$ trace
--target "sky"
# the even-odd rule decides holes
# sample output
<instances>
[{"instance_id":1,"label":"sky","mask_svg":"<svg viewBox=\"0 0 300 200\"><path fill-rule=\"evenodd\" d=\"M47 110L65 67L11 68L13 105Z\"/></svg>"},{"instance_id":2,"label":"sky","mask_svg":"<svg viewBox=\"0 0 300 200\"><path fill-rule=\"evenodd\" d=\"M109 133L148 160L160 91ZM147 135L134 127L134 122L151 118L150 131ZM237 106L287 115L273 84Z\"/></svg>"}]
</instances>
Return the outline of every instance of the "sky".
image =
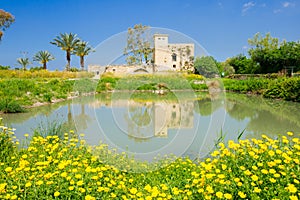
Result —
<instances>
[{"instance_id":1,"label":"sky","mask_svg":"<svg viewBox=\"0 0 300 200\"><path fill-rule=\"evenodd\" d=\"M0 46L0 65L18 67L17 58L26 56L32 59L35 53L41 50L48 50L56 59L48 63L48 70L63 70L66 64L65 52L50 43L53 39L61 33L75 33L83 40L88 41L91 46L96 47L108 38L125 31L136 24L140 24L169 29L182 33L196 41L212 56L220 62L241 53L246 55L249 47L247 40L259 32L263 34L270 32L272 36L281 40L294 41L300 40L300 0L227 0L153 0L149 1L135 0L38 0L0 0L0 8L14 15L15 21L4 33ZM79 60L77 56L72 56L71 66L79 67ZM31 67L40 66L40 64L32 61Z\"/></svg>"}]
</instances>

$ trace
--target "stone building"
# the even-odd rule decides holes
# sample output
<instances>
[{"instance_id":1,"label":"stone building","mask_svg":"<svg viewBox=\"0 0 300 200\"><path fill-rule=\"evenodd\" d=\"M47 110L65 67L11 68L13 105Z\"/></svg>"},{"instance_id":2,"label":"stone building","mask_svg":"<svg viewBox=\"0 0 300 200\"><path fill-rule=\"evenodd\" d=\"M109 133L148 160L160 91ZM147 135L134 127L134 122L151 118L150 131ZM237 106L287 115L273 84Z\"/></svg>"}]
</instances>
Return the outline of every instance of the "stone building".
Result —
<instances>
[{"instance_id":1,"label":"stone building","mask_svg":"<svg viewBox=\"0 0 300 200\"><path fill-rule=\"evenodd\" d=\"M172 71L177 71L181 70L192 71L194 70L193 64L194 60L194 43L168 43L168 34L154 34L153 38L154 40L153 64L138 65L131 65L133 66L125 65L107 65L109 66L89 65L87 70L95 74L94 78L99 79L101 75L105 72L111 72L115 74L119 74L122 75L126 74L147 73L159 72Z\"/></svg>"},{"instance_id":2,"label":"stone building","mask_svg":"<svg viewBox=\"0 0 300 200\"><path fill-rule=\"evenodd\" d=\"M154 49L153 58L154 64L158 70L160 68L165 68L171 70L193 70L194 50L194 44L192 43L178 43L170 44L168 41L168 35L166 34L154 34Z\"/></svg>"}]
</instances>

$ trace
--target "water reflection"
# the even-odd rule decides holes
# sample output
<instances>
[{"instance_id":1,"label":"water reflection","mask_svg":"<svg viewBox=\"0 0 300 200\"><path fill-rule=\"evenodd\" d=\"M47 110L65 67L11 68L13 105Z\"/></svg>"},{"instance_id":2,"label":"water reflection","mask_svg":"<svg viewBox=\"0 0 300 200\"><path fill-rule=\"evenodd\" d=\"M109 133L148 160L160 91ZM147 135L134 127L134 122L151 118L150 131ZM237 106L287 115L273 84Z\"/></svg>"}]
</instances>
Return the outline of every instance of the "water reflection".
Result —
<instances>
[{"instance_id":1,"label":"water reflection","mask_svg":"<svg viewBox=\"0 0 300 200\"><path fill-rule=\"evenodd\" d=\"M212 149L221 131L226 135L226 140L232 139L236 140L239 133L245 129L244 138L259 137L263 133L271 137L275 137L288 131L300 132L300 104L298 103L269 100L257 97L227 93L226 98L216 96L212 97L207 93L199 93L195 96L190 96L186 94L179 94L186 98L160 97L145 100L144 94L128 99L127 95L120 93L114 99L110 93L84 97L60 103L34 108L30 112L18 114L9 114L1 116L6 125L16 128L16 136L22 140L24 133L30 133L42 120L60 120L69 129L76 129L78 133L85 133L87 142L95 146L102 141L122 151L133 152L139 157L149 160L158 154L168 154L197 156L205 157Z\"/></svg>"}]
</instances>

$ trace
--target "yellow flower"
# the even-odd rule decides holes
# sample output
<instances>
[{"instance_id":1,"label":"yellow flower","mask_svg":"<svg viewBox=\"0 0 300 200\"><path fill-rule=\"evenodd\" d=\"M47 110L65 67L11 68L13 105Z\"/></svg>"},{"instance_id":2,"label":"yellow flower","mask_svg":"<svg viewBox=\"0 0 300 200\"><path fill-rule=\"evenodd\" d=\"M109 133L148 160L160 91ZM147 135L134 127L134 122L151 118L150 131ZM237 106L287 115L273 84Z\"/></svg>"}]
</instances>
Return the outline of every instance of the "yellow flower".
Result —
<instances>
[{"instance_id":1,"label":"yellow flower","mask_svg":"<svg viewBox=\"0 0 300 200\"><path fill-rule=\"evenodd\" d=\"M137 189L136 188L132 188L129 190L131 194L135 195L137 193Z\"/></svg>"},{"instance_id":2,"label":"yellow flower","mask_svg":"<svg viewBox=\"0 0 300 200\"><path fill-rule=\"evenodd\" d=\"M36 184L38 185L42 185L43 183L42 179L41 181L40 179L39 182L38 180Z\"/></svg>"},{"instance_id":3,"label":"yellow flower","mask_svg":"<svg viewBox=\"0 0 300 200\"><path fill-rule=\"evenodd\" d=\"M9 173L10 172L12 171L12 167L8 167L4 170Z\"/></svg>"},{"instance_id":4,"label":"yellow flower","mask_svg":"<svg viewBox=\"0 0 300 200\"><path fill-rule=\"evenodd\" d=\"M269 179L271 183L275 183L276 181L276 179L272 178Z\"/></svg>"},{"instance_id":5,"label":"yellow flower","mask_svg":"<svg viewBox=\"0 0 300 200\"><path fill-rule=\"evenodd\" d=\"M62 172L61 175L61 177L67 177L67 173L66 172Z\"/></svg>"},{"instance_id":6,"label":"yellow flower","mask_svg":"<svg viewBox=\"0 0 300 200\"><path fill-rule=\"evenodd\" d=\"M21 158L26 159L28 157L27 154L25 154L21 156L23 157Z\"/></svg>"},{"instance_id":7,"label":"yellow flower","mask_svg":"<svg viewBox=\"0 0 300 200\"><path fill-rule=\"evenodd\" d=\"M210 193L214 193L214 191L212 187L208 185L206 188L207 192Z\"/></svg>"},{"instance_id":8,"label":"yellow flower","mask_svg":"<svg viewBox=\"0 0 300 200\"><path fill-rule=\"evenodd\" d=\"M60 192L56 191L54 194L55 197L58 197L60 194Z\"/></svg>"},{"instance_id":9,"label":"yellow flower","mask_svg":"<svg viewBox=\"0 0 300 200\"><path fill-rule=\"evenodd\" d=\"M254 175L251 176L251 177L253 181L257 181L258 180L258 176Z\"/></svg>"},{"instance_id":10,"label":"yellow flower","mask_svg":"<svg viewBox=\"0 0 300 200\"><path fill-rule=\"evenodd\" d=\"M216 191L216 195L218 198L222 198L223 197L223 193L219 191L217 193Z\"/></svg>"},{"instance_id":11,"label":"yellow flower","mask_svg":"<svg viewBox=\"0 0 300 200\"><path fill-rule=\"evenodd\" d=\"M81 187L77 190L80 190L78 191L82 193L86 192L86 189Z\"/></svg>"},{"instance_id":12,"label":"yellow flower","mask_svg":"<svg viewBox=\"0 0 300 200\"><path fill-rule=\"evenodd\" d=\"M77 186L82 186L83 185L83 181L82 180L77 182Z\"/></svg>"},{"instance_id":13,"label":"yellow flower","mask_svg":"<svg viewBox=\"0 0 300 200\"><path fill-rule=\"evenodd\" d=\"M74 186L70 186L67 188L71 191L74 190Z\"/></svg>"},{"instance_id":14,"label":"yellow flower","mask_svg":"<svg viewBox=\"0 0 300 200\"><path fill-rule=\"evenodd\" d=\"M26 133L25 135L24 133L24 137L29 137L29 134Z\"/></svg>"},{"instance_id":15,"label":"yellow flower","mask_svg":"<svg viewBox=\"0 0 300 200\"><path fill-rule=\"evenodd\" d=\"M293 136L293 132L288 131L287 134L289 136Z\"/></svg>"},{"instance_id":16,"label":"yellow flower","mask_svg":"<svg viewBox=\"0 0 300 200\"><path fill-rule=\"evenodd\" d=\"M243 192L239 191L238 194L240 197L241 198L246 198L247 195Z\"/></svg>"},{"instance_id":17,"label":"yellow flower","mask_svg":"<svg viewBox=\"0 0 300 200\"><path fill-rule=\"evenodd\" d=\"M269 150L271 151L268 151L268 153L271 157L275 155L275 152L273 150Z\"/></svg>"},{"instance_id":18,"label":"yellow flower","mask_svg":"<svg viewBox=\"0 0 300 200\"><path fill-rule=\"evenodd\" d=\"M96 198L90 195L86 195L88 196L85 196L85 200L95 200Z\"/></svg>"},{"instance_id":19,"label":"yellow flower","mask_svg":"<svg viewBox=\"0 0 300 200\"><path fill-rule=\"evenodd\" d=\"M255 193L260 193L261 191L262 190L257 187L255 187L254 190Z\"/></svg>"},{"instance_id":20,"label":"yellow flower","mask_svg":"<svg viewBox=\"0 0 300 200\"><path fill-rule=\"evenodd\" d=\"M293 195L288 197L290 198L288 199L293 200L298 200L298 197Z\"/></svg>"},{"instance_id":21,"label":"yellow flower","mask_svg":"<svg viewBox=\"0 0 300 200\"><path fill-rule=\"evenodd\" d=\"M224 195L225 199L232 199L232 195L228 193L225 193Z\"/></svg>"},{"instance_id":22,"label":"yellow flower","mask_svg":"<svg viewBox=\"0 0 300 200\"><path fill-rule=\"evenodd\" d=\"M27 182L25 185L25 187L30 187L32 185L31 182Z\"/></svg>"},{"instance_id":23,"label":"yellow flower","mask_svg":"<svg viewBox=\"0 0 300 200\"><path fill-rule=\"evenodd\" d=\"M14 195L9 198L13 200L17 199L17 195Z\"/></svg>"},{"instance_id":24,"label":"yellow flower","mask_svg":"<svg viewBox=\"0 0 300 200\"><path fill-rule=\"evenodd\" d=\"M285 188L291 193L296 193L297 191L297 189L294 184L288 184L288 187Z\"/></svg>"},{"instance_id":25,"label":"yellow flower","mask_svg":"<svg viewBox=\"0 0 300 200\"><path fill-rule=\"evenodd\" d=\"M75 178L79 179L83 176L81 174L77 174L76 173Z\"/></svg>"}]
</instances>

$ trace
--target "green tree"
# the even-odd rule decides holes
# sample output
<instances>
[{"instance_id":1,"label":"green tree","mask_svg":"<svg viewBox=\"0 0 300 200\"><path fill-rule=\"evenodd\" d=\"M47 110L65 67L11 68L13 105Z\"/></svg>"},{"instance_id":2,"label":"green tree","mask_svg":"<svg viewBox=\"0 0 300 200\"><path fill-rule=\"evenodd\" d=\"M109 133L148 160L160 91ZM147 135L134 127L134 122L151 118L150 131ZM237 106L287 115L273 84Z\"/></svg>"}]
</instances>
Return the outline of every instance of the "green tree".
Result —
<instances>
[{"instance_id":1,"label":"green tree","mask_svg":"<svg viewBox=\"0 0 300 200\"><path fill-rule=\"evenodd\" d=\"M15 20L14 16L12 14L1 9L0 10L0 42L1 40L3 35L3 31L5 31Z\"/></svg>"},{"instance_id":2,"label":"green tree","mask_svg":"<svg viewBox=\"0 0 300 200\"><path fill-rule=\"evenodd\" d=\"M33 60L36 61L41 62L39 63L43 64L43 69L45 69L46 71L47 67L47 62L48 62L55 59L48 51L41 51L37 52L34 56Z\"/></svg>"},{"instance_id":3,"label":"green tree","mask_svg":"<svg viewBox=\"0 0 300 200\"><path fill-rule=\"evenodd\" d=\"M200 74L206 77L213 77L217 75L219 75L218 65L216 60L211 56L204 56L202 57L198 57L196 58L194 63L195 73Z\"/></svg>"},{"instance_id":4,"label":"green tree","mask_svg":"<svg viewBox=\"0 0 300 200\"><path fill-rule=\"evenodd\" d=\"M80 41L76 34L71 33L67 34L67 33L62 34L62 33L58 36L51 42L50 43L59 47L63 50L66 51L66 55L67 63L66 70L68 71L70 70L71 54L73 54L74 51Z\"/></svg>"},{"instance_id":5,"label":"green tree","mask_svg":"<svg viewBox=\"0 0 300 200\"><path fill-rule=\"evenodd\" d=\"M253 74L257 72L258 72L258 65L252 61L252 59L246 57L245 55L240 54L238 55L233 57L226 60L225 63L227 63L234 68L235 73L240 74Z\"/></svg>"},{"instance_id":6,"label":"green tree","mask_svg":"<svg viewBox=\"0 0 300 200\"><path fill-rule=\"evenodd\" d=\"M289 42L283 41L280 46L279 51L278 49L280 56L279 55L280 60L281 61L279 61L282 67L293 67L293 71L295 72L300 70L300 42L293 42L295 41Z\"/></svg>"},{"instance_id":7,"label":"green tree","mask_svg":"<svg viewBox=\"0 0 300 200\"><path fill-rule=\"evenodd\" d=\"M256 34L255 34L253 38L248 40L249 45L253 46L248 52L252 59L255 64L256 62L259 66L258 73L270 73L277 72L281 69L278 68L278 54L279 42L278 38L273 38L268 32L264 37L262 34L258 33Z\"/></svg>"},{"instance_id":8,"label":"green tree","mask_svg":"<svg viewBox=\"0 0 300 200\"><path fill-rule=\"evenodd\" d=\"M20 64L25 72L26 68L30 63L29 58L19 58L17 60L18 64Z\"/></svg>"},{"instance_id":9,"label":"green tree","mask_svg":"<svg viewBox=\"0 0 300 200\"><path fill-rule=\"evenodd\" d=\"M152 56L153 50L150 46L149 38L147 36L147 31L149 28L149 26L146 26L141 24L137 24L132 28L128 28L127 43L127 45L124 50L124 55L127 55L126 62L127 60L127 64L142 64L143 60L147 63L148 63L150 59L148 59Z\"/></svg>"},{"instance_id":10,"label":"green tree","mask_svg":"<svg viewBox=\"0 0 300 200\"><path fill-rule=\"evenodd\" d=\"M80 63L81 69L83 72L84 68L84 57L88 55L89 53L94 52L93 48L86 42L81 41L81 42L78 43L74 51L75 55L79 56L80 58Z\"/></svg>"}]
</instances>

